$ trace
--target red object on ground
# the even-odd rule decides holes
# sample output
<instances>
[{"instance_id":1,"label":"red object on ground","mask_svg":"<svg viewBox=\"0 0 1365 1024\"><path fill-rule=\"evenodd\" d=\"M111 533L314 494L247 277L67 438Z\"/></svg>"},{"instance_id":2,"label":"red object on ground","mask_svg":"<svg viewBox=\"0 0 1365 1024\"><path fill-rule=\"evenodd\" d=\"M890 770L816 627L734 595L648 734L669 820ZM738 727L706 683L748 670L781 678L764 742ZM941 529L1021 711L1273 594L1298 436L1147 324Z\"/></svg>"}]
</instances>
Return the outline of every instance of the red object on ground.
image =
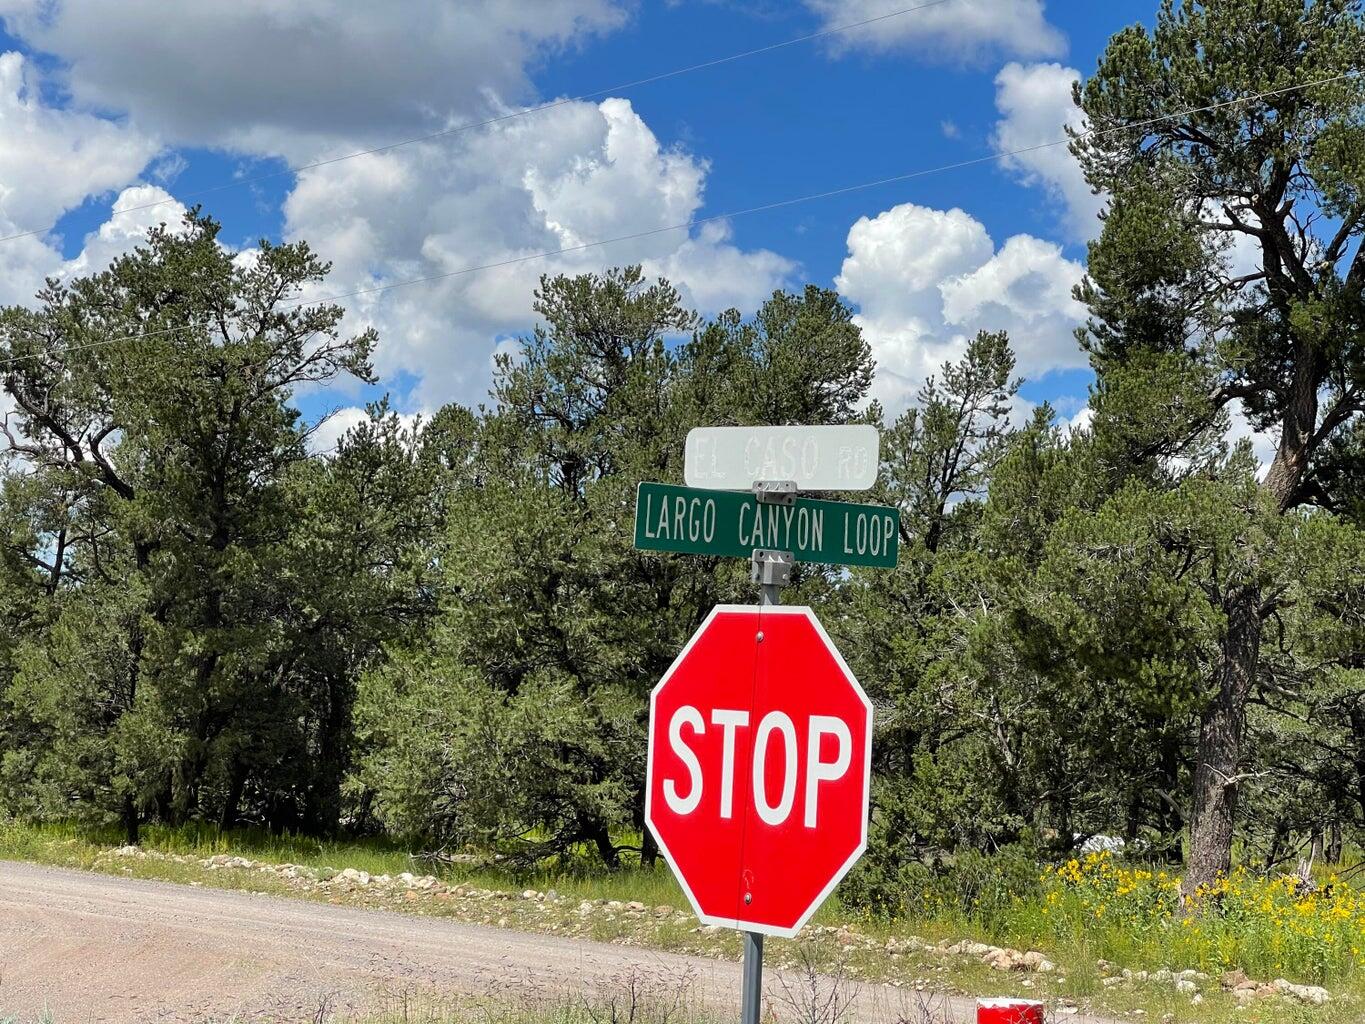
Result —
<instances>
[{"instance_id":1,"label":"red object on ground","mask_svg":"<svg viewBox=\"0 0 1365 1024\"><path fill-rule=\"evenodd\" d=\"M645 819L701 922L780 936L795 935L863 852L867 833L872 715L870 702L811 610L803 607L716 606L652 692Z\"/></svg>"},{"instance_id":2,"label":"red object on ground","mask_svg":"<svg viewBox=\"0 0 1365 1024\"><path fill-rule=\"evenodd\" d=\"M977 1024L1044 1024L1044 1002L1025 1000L1011 998L977 1000Z\"/></svg>"}]
</instances>

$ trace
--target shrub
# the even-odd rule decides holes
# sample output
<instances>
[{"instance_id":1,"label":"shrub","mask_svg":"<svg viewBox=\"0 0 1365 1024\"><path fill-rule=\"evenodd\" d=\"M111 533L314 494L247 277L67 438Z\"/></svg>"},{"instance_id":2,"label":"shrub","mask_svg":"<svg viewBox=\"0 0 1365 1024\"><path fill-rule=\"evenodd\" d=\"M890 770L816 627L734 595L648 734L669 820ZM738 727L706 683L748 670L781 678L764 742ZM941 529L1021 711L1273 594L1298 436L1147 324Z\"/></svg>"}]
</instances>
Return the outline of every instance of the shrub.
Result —
<instances>
[{"instance_id":1,"label":"shrub","mask_svg":"<svg viewBox=\"0 0 1365 1024\"><path fill-rule=\"evenodd\" d=\"M992 934L1004 931L1016 906L1040 898L1039 865L1032 850L1015 844L989 854L968 850L929 864L917 860L895 865L872 858L850 876L841 893L844 903L887 917L929 918L954 923L970 923Z\"/></svg>"}]
</instances>

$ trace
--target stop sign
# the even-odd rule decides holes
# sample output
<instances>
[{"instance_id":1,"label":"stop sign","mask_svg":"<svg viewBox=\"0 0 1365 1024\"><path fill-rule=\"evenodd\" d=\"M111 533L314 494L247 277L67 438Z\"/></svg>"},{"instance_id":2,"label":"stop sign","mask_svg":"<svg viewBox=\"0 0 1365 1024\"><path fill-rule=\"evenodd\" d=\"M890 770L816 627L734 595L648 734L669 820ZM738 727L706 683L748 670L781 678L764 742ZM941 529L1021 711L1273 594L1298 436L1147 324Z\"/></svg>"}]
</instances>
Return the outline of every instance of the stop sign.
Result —
<instances>
[{"instance_id":1,"label":"stop sign","mask_svg":"<svg viewBox=\"0 0 1365 1024\"><path fill-rule=\"evenodd\" d=\"M702 922L789 937L801 928L865 849L869 797L872 705L810 608L716 606L651 694L645 820Z\"/></svg>"}]
</instances>

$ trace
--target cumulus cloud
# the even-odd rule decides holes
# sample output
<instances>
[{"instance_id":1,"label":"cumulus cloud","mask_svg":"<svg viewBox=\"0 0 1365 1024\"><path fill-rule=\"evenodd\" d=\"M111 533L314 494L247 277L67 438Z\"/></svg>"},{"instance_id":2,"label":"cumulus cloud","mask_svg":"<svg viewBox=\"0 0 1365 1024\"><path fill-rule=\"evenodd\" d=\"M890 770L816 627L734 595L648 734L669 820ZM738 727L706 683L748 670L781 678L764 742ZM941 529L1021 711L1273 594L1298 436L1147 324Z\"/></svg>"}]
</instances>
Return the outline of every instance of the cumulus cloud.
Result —
<instances>
[{"instance_id":1,"label":"cumulus cloud","mask_svg":"<svg viewBox=\"0 0 1365 1024\"><path fill-rule=\"evenodd\" d=\"M176 143L228 145L246 152L279 154L294 160L310 159L337 143L386 141L479 116L492 102L525 100L533 95L524 69L535 57L621 23L625 13L613 0L466 0L436 5L423 0L393 0L369 5L341 0L235 0L178 0L171 11L163 0L0 0L0 14L9 33L61 59L60 83L77 103L99 109L134 110L140 120Z\"/></svg>"},{"instance_id":2,"label":"cumulus cloud","mask_svg":"<svg viewBox=\"0 0 1365 1024\"><path fill-rule=\"evenodd\" d=\"M179 225L187 209L161 187L141 185L124 189L115 200L109 218L98 228L86 236L82 250L77 256L63 264L57 276L71 278L94 274L104 269L116 258L130 251L146 240L148 230L160 224Z\"/></svg>"},{"instance_id":3,"label":"cumulus cloud","mask_svg":"<svg viewBox=\"0 0 1365 1024\"><path fill-rule=\"evenodd\" d=\"M842 293L860 306L857 319L879 365L873 392L894 414L910 402L923 381L945 362L961 356L968 340L981 330L1008 330L1022 373L1033 378L1051 370L1085 365L1085 359L1071 332L1084 316L1084 309L1070 297L1071 287L1080 280L1084 268L1063 256L1059 246L1023 234L1009 239L998 250L982 224L960 209L942 211L904 203L872 218L862 217L848 232L848 255L835 282Z\"/></svg>"},{"instance_id":4,"label":"cumulus cloud","mask_svg":"<svg viewBox=\"0 0 1365 1024\"><path fill-rule=\"evenodd\" d=\"M625 99L609 99L599 104L575 103L500 124L485 132L304 171L285 204L286 237L305 238L336 267L321 295L351 292L413 278L446 275L442 280L347 299L353 326L378 326L382 339L375 359L381 374L408 373L422 378L415 401L425 409L452 398L476 402L485 395L496 345L533 324L532 294L541 273L583 273L638 260L651 272L667 275L705 312L733 305L749 309L788 278L795 265L774 253L737 248L723 222L711 223L695 233L673 229L626 241L518 263L506 261L598 240L685 224L701 206L707 164L682 151L663 147ZM468 267L505 264L466 274Z\"/></svg>"},{"instance_id":5,"label":"cumulus cloud","mask_svg":"<svg viewBox=\"0 0 1365 1024\"><path fill-rule=\"evenodd\" d=\"M1043 0L954 0L948 3L879 20L868 26L838 34L833 45L842 49L859 48L882 52L905 48L922 55L941 59L976 62L998 55L1030 59L1059 56L1066 51L1066 37L1046 20ZM854 24L888 14L885 0L806 0L806 5L822 17L826 27Z\"/></svg>"},{"instance_id":6,"label":"cumulus cloud","mask_svg":"<svg viewBox=\"0 0 1365 1024\"><path fill-rule=\"evenodd\" d=\"M312 454L325 456L335 452L342 439L357 427L370 419L366 408L352 406L337 409L320 419L308 440L308 447ZM399 419L405 429L411 431L417 428L419 416L415 415L400 415Z\"/></svg>"},{"instance_id":7,"label":"cumulus cloud","mask_svg":"<svg viewBox=\"0 0 1365 1024\"><path fill-rule=\"evenodd\" d=\"M0 53L0 211L0 237L47 229L56 219L91 195L106 192L134 180L159 147L154 139L128 126L80 112L53 109L40 100L31 62L17 52ZM0 243L0 305L30 301L46 276L59 268L63 260L57 250L42 235L29 235Z\"/></svg>"},{"instance_id":8,"label":"cumulus cloud","mask_svg":"<svg viewBox=\"0 0 1365 1024\"><path fill-rule=\"evenodd\" d=\"M1259 466L1257 476L1263 478L1273 460L1278 449L1279 439L1276 431L1259 431L1250 423L1240 400L1232 400L1227 407L1231 424L1225 438L1230 447L1234 446L1245 440L1250 442L1252 452Z\"/></svg>"},{"instance_id":9,"label":"cumulus cloud","mask_svg":"<svg viewBox=\"0 0 1365 1024\"><path fill-rule=\"evenodd\" d=\"M992 139L997 152L1007 153L1053 143L1066 138L1066 127L1083 131L1087 123L1082 112L1072 100L1072 86L1081 78L1077 70L1054 63L1025 65L1010 62L996 75L996 107L1001 116ZM1096 237L1100 228L1099 215L1107 201L1104 196L1094 194L1082 174L1081 167L1065 145L1056 145L1005 158L1002 165L1015 172L1025 184L1042 187L1059 207L1067 234L1077 242Z\"/></svg>"},{"instance_id":10,"label":"cumulus cloud","mask_svg":"<svg viewBox=\"0 0 1365 1024\"><path fill-rule=\"evenodd\" d=\"M131 182L160 148L154 139L128 126L76 111L56 109L41 102L33 64L18 52L0 53L0 139L0 214L24 231L46 228L57 216L91 196Z\"/></svg>"}]
</instances>

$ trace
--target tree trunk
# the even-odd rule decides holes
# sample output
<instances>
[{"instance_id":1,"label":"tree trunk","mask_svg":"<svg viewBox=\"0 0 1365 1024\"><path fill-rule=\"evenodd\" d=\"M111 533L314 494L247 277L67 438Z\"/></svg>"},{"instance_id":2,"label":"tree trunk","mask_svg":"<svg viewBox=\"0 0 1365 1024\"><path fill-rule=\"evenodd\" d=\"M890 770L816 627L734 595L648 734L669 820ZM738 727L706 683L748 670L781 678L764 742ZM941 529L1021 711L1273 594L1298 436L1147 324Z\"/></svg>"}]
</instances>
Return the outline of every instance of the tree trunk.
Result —
<instances>
[{"instance_id":1,"label":"tree trunk","mask_svg":"<svg viewBox=\"0 0 1365 1024\"><path fill-rule=\"evenodd\" d=\"M657 862L659 851L657 843L651 831L646 825L642 832L641 855L641 866L647 869L653 869Z\"/></svg>"},{"instance_id":2,"label":"tree trunk","mask_svg":"<svg viewBox=\"0 0 1365 1024\"><path fill-rule=\"evenodd\" d=\"M350 744L353 697L348 684L342 680L332 680L328 686L327 707L321 723L318 751L313 763L310 784L305 796L304 829L311 835L333 835L339 832L342 806L341 789L347 766L346 753Z\"/></svg>"},{"instance_id":3,"label":"tree trunk","mask_svg":"<svg viewBox=\"0 0 1365 1024\"><path fill-rule=\"evenodd\" d=\"M236 826L239 813L239 808L247 773L243 765L238 761L234 759L230 773L229 790L225 799L220 817L219 826L221 830L225 832L232 829Z\"/></svg>"},{"instance_id":4,"label":"tree trunk","mask_svg":"<svg viewBox=\"0 0 1365 1024\"><path fill-rule=\"evenodd\" d=\"M134 798L130 795L124 797L123 812L122 816L125 836L125 844L131 846L138 846L140 842L140 817Z\"/></svg>"},{"instance_id":5,"label":"tree trunk","mask_svg":"<svg viewBox=\"0 0 1365 1024\"><path fill-rule=\"evenodd\" d=\"M1356 790L1355 797L1364 818L1365 816L1365 706L1357 702L1348 711L1348 720L1350 724L1352 741L1352 763L1355 773Z\"/></svg>"},{"instance_id":6,"label":"tree trunk","mask_svg":"<svg viewBox=\"0 0 1365 1024\"><path fill-rule=\"evenodd\" d=\"M608 870L614 871L620 868L620 860L619 853L611 839L608 828L604 825L598 825L591 830L590 837L594 842L601 858Z\"/></svg>"},{"instance_id":7,"label":"tree trunk","mask_svg":"<svg viewBox=\"0 0 1365 1024\"><path fill-rule=\"evenodd\" d=\"M1342 862L1344 841L1340 819L1334 819L1330 826L1328 841L1325 854L1326 862L1331 865L1338 865Z\"/></svg>"},{"instance_id":8,"label":"tree trunk","mask_svg":"<svg viewBox=\"0 0 1365 1024\"><path fill-rule=\"evenodd\" d=\"M1289 830L1286 822L1281 820L1276 822L1273 831L1265 862L1264 870L1267 874L1279 861L1283 855L1286 843L1289 837Z\"/></svg>"},{"instance_id":9,"label":"tree trunk","mask_svg":"<svg viewBox=\"0 0 1365 1024\"><path fill-rule=\"evenodd\" d=\"M1246 706L1258 668L1261 627L1259 590L1253 586L1232 589L1224 603L1229 622L1217 674L1217 692L1201 716L1194 774L1189 856L1183 891L1187 897L1229 871L1239 784L1238 779L1246 721Z\"/></svg>"},{"instance_id":10,"label":"tree trunk","mask_svg":"<svg viewBox=\"0 0 1365 1024\"><path fill-rule=\"evenodd\" d=\"M1160 835L1160 856L1163 863L1175 865L1182 861L1181 849L1185 823L1184 817L1174 795L1181 791L1182 739L1180 732L1167 726L1162 732L1161 755L1158 771L1159 782L1157 824Z\"/></svg>"}]
</instances>

